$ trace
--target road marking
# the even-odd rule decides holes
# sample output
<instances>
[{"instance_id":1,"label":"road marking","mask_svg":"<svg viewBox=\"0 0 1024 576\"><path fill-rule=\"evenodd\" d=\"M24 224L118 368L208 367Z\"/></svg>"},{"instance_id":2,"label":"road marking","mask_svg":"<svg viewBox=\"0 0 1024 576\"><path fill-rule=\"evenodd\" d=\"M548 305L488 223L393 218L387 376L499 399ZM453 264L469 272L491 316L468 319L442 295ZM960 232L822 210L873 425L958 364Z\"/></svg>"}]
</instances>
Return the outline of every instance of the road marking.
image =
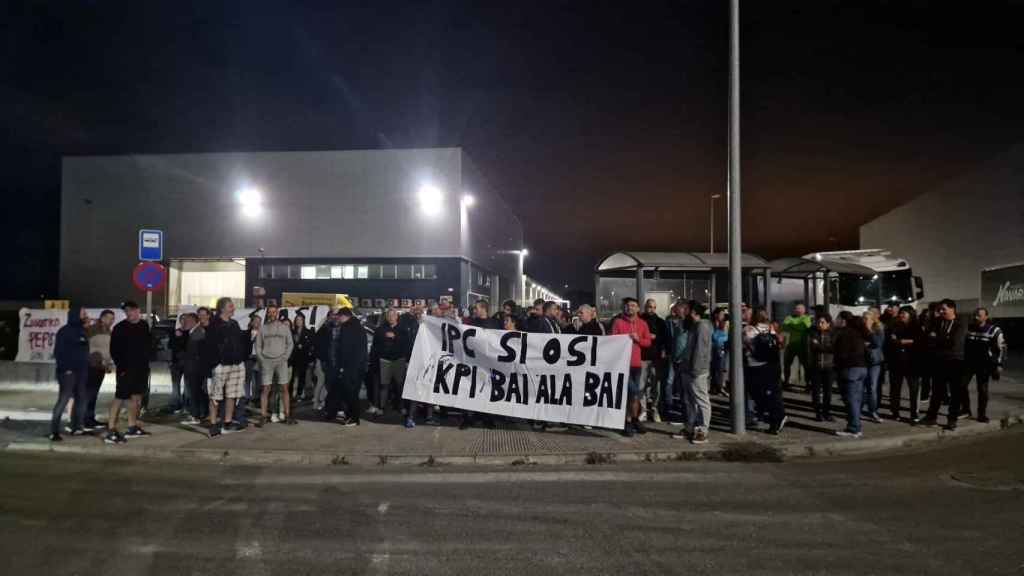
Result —
<instances>
[{"instance_id":1,"label":"road marking","mask_svg":"<svg viewBox=\"0 0 1024 576\"><path fill-rule=\"evenodd\" d=\"M706 484L727 481L734 484L760 483L765 473L749 470L745 471L742 477L738 478L735 472L721 473L704 472L694 473L673 472L672 473L595 471L525 472L433 473L425 474L413 472L402 473L368 474L312 474L294 475L278 474L236 479L220 479L220 485L314 485L387 483L402 484L455 484L549 482L614 482L625 481Z\"/></svg>"}]
</instances>

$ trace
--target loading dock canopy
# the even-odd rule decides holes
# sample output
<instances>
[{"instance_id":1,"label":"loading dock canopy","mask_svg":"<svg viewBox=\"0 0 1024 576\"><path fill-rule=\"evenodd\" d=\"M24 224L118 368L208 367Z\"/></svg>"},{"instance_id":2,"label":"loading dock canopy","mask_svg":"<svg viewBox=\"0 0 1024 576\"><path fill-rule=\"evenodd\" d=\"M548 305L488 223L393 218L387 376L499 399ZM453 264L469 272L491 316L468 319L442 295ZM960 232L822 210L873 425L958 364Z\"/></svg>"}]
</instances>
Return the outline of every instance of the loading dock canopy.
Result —
<instances>
[{"instance_id":1,"label":"loading dock canopy","mask_svg":"<svg viewBox=\"0 0 1024 576\"><path fill-rule=\"evenodd\" d=\"M697 271L704 270L729 269L729 253L652 252L615 252L601 261L596 268L596 272L620 270L634 270L638 269L651 270L692 270ZM761 257L751 254L742 254L741 268L758 269L767 269L771 265Z\"/></svg>"},{"instance_id":2,"label":"loading dock canopy","mask_svg":"<svg viewBox=\"0 0 1024 576\"><path fill-rule=\"evenodd\" d=\"M796 257L774 259L769 264L772 275L781 278L813 278L819 273L826 275L831 272L842 274L851 274L863 276L872 276L877 273L874 269L861 265L847 262L825 261Z\"/></svg>"}]
</instances>

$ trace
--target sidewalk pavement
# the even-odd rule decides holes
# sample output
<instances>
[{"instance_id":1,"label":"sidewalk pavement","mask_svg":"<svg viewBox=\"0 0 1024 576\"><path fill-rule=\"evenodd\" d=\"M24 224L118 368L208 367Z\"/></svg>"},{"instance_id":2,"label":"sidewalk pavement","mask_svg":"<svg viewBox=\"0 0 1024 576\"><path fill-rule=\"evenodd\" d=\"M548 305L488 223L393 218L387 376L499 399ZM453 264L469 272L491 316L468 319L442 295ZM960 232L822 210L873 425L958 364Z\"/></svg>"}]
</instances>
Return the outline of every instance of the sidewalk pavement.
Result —
<instances>
[{"instance_id":1,"label":"sidewalk pavement","mask_svg":"<svg viewBox=\"0 0 1024 576\"><path fill-rule=\"evenodd\" d=\"M494 464L499 465L604 463L709 459L720 460L776 461L788 458L861 454L986 433L1024 422L1024 373L1018 372L991 384L990 423L962 420L956 433L937 428L914 427L905 422L863 423L863 439L842 439L831 434L845 425L840 404L833 405L834 423L815 422L809 396L802 391L788 390L785 395L789 422L781 436L775 436L755 430L740 438L729 433L728 398L715 396L713 423L709 444L697 446L671 437L680 427L667 423L648 423L649 434L626 438L611 430L562 429L539 432L519 422L500 423L497 429L458 430L458 416L452 416L440 428L419 423L415 429L405 429L397 413L383 419L364 417L360 427L346 427L317 420L311 406L305 403L296 410L299 425L272 424L210 439L203 429L182 425L178 416L148 414L145 421L151 437L129 440L126 445L106 446L99 436L73 437L66 435L60 444L46 441L47 422L8 416L0 424L0 445L9 450L47 451L114 456L261 464L364 465L401 464L407 465ZM54 399L55 391L0 390L0 408L9 414L26 413L45 416ZM167 394L154 394L151 406L166 404ZM101 407L110 402L107 389Z\"/></svg>"}]
</instances>

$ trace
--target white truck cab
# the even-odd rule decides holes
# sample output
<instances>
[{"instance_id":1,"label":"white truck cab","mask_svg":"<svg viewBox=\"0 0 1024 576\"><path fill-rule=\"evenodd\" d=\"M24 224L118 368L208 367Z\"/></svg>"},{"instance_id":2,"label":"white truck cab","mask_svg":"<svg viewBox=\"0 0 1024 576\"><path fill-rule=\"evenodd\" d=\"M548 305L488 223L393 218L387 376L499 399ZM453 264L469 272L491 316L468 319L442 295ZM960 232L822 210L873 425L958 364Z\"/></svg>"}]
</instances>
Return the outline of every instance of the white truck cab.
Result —
<instances>
[{"instance_id":1,"label":"white truck cab","mask_svg":"<svg viewBox=\"0 0 1024 576\"><path fill-rule=\"evenodd\" d=\"M906 259L894 255L887 249L867 249L844 251L818 252L807 254L800 258L781 259L773 263L773 274L777 274L777 286L772 286L773 300L780 303L810 300L809 304L828 304L829 313L834 316L844 310L860 315L872 305L884 306L890 304L918 306L924 297L923 282L919 276L913 276L911 265ZM801 282L805 282L807 289L801 289Z\"/></svg>"}]
</instances>

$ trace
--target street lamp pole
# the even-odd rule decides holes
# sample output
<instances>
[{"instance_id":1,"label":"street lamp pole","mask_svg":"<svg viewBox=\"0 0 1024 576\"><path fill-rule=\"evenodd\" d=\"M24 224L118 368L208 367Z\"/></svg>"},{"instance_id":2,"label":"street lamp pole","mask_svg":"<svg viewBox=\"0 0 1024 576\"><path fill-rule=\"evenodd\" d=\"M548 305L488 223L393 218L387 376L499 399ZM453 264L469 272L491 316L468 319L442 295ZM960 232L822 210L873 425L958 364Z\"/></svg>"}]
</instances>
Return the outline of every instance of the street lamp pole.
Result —
<instances>
[{"instance_id":1,"label":"street lamp pole","mask_svg":"<svg viewBox=\"0 0 1024 576\"><path fill-rule=\"evenodd\" d=\"M729 304L731 321L730 330L730 375L732 383L731 405L733 433L739 435L745 434L745 398L743 373L742 326L741 300L742 295L741 191L740 180L740 85L739 0L730 0L730 65L729 88L729 172L728 185L730 293Z\"/></svg>"},{"instance_id":2,"label":"street lamp pole","mask_svg":"<svg viewBox=\"0 0 1024 576\"><path fill-rule=\"evenodd\" d=\"M715 200L721 197L721 193L715 193L710 198L710 220L709 218L710 226L710 247L709 251L711 255L715 253L714 245L715 233L714 234L715 226L714 212Z\"/></svg>"}]
</instances>

